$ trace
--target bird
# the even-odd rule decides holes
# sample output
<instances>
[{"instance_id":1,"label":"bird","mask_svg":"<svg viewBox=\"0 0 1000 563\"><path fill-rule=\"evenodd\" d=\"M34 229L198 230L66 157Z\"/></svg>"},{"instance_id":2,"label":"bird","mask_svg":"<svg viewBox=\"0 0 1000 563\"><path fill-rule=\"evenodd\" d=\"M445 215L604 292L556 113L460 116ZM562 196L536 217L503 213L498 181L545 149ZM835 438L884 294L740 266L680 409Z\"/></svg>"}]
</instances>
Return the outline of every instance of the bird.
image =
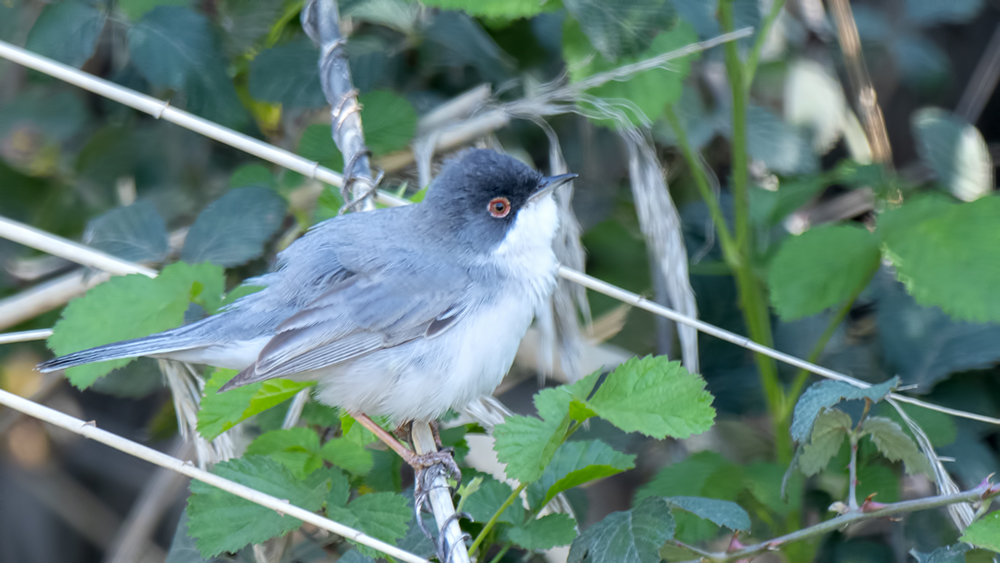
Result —
<instances>
[{"instance_id":1,"label":"bird","mask_svg":"<svg viewBox=\"0 0 1000 563\"><path fill-rule=\"evenodd\" d=\"M319 223L277 255L274 270L243 284L264 288L240 298L213 316L160 333L76 352L41 363L38 370L48 372L95 362L142 356L168 359L240 370L220 391L274 378L316 380L315 400L360 416L384 415L394 424L434 421L450 409L458 410L473 401L492 394L512 365L518 346L539 308L546 304L555 287L558 264L552 245L560 222L552 191L578 176L572 173L547 177L512 157L485 149L468 149L447 163L419 204L341 215ZM429 461L396 449L413 467L425 467Z\"/></svg>"}]
</instances>

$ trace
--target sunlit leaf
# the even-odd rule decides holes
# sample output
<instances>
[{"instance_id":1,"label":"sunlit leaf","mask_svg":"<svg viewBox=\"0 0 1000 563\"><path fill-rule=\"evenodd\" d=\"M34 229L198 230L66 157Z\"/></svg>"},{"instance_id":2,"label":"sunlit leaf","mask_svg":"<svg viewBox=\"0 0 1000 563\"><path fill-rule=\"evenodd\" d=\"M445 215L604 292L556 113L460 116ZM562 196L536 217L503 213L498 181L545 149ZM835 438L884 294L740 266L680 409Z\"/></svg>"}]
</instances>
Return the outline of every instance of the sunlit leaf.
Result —
<instances>
[{"instance_id":1,"label":"sunlit leaf","mask_svg":"<svg viewBox=\"0 0 1000 563\"><path fill-rule=\"evenodd\" d=\"M529 503L536 509L540 508L561 492L584 483L616 474L634 467L635 456L618 452L599 440L590 441L572 441L562 444L539 480L528 488Z\"/></svg>"},{"instance_id":2,"label":"sunlit leaf","mask_svg":"<svg viewBox=\"0 0 1000 563\"><path fill-rule=\"evenodd\" d=\"M570 395L563 391L555 389L546 389L537 394L534 399L537 410L543 419L527 416L512 416L507 418L505 422L494 429L495 449L499 461L506 464L505 472L508 477L523 482L535 481L540 477L563 440L570 421L568 414Z\"/></svg>"}]
</instances>

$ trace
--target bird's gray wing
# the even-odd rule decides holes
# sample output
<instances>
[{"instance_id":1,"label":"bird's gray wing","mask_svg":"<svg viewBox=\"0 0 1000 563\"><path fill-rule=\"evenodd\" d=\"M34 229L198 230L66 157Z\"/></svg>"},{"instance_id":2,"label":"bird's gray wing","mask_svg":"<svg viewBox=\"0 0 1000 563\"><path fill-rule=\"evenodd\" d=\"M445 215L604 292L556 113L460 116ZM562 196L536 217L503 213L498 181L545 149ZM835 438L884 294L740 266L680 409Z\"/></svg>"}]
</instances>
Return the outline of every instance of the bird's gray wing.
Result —
<instances>
[{"instance_id":1,"label":"bird's gray wing","mask_svg":"<svg viewBox=\"0 0 1000 563\"><path fill-rule=\"evenodd\" d=\"M463 269L439 264L432 266L419 265L415 260L403 260L368 268L368 272L353 272L335 281L327 291L279 325L275 335L261 351L256 362L231 381L227 388L322 368L376 351L421 338L431 338L449 329L464 313L469 277Z\"/></svg>"}]
</instances>

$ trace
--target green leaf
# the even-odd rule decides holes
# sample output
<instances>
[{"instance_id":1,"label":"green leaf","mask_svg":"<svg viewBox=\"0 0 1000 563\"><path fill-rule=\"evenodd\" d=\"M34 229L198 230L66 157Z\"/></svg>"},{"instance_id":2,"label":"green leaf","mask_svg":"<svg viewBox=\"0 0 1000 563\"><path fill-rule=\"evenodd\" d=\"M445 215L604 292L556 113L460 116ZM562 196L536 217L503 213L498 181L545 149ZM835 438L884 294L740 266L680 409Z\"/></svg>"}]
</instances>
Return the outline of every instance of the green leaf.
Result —
<instances>
[{"instance_id":1,"label":"green leaf","mask_svg":"<svg viewBox=\"0 0 1000 563\"><path fill-rule=\"evenodd\" d=\"M196 546L193 538L189 535L188 524L188 514L184 509L179 520L164 563L223 563L222 558L217 558L207 559L202 557Z\"/></svg>"},{"instance_id":2,"label":"green leaf","mask_svg":"<svg viewBox=\"0 0 1000 563\"><path fill-rule=\"evenodd\" d=\"M654 38L663 30L671 28L676 21L677 15L671 3L663 0L620 0L613 2L601 0L563 0L567 10L575 19L594 47L609 61L617 61L619 57L635 55L649 48Z\"/></svg>"},{"instance_id":3,"label":"green leaf","mask_svg":"<svg viewBox=\"0 0 1000 563\"><path fill-rule=\"evenodd\" d=\"M960 541L972 544L978 547L996 552L1000 552L1000 512L993 512L968 526L960 538Z\"/></svg>"},{"instance_id":4,"label":"green leaf","mask_svg":"<svg viewBox=\"0 0 1000 563\"><path fill-rule=\"evenodd\" d=\"M719 526L725 527L735 531L749 531L751 523L748 515L744 509L734 502L710 498L682 496L664 498L668 504L696 515L700 518L710 521Z\"/></svg>"},{"instance_id":5,"label":"green leaf","mask_svg":"<svg viewBox=\"0 0 1000 563\"><path fill-rule=\"evenodd\" d=\"M810 229L798 236L789 237L782 245L770 265L767 282L775 308L783 320L787 321L817 314L830 307L841 305L866 286L877 271L880 261L880 255L877 238L863 227L844 224Z\"/></svg>"},{"instance_id":6,"label":"green leaf","mask_svg":"<svg viewBox=\"0 0 1000 563\"><path fill-rule=\"evenodd\" d=\"M191 4L191 0L119 0L117 3L119 10L128 18L133 21L137 20L149 11L158 6L168 6L189 7Z\"/></svg>"},{"instance_id":7,"label":"green leaf","mask_svg":"<svg viewBox=\"0 0 1000 563\"><path fill-rule=\"evenodd\" d=\"M506 533L508 539L518 545L529 550L546 550L558 546L569 545L576 537L576 521L567 514L559 513L554 513L532 520L521 526L510 528Z\"/></svg>"},{"instance_id":8,"label":"green leaf","mask_svg":"<svg viewBox=\"0 0 1000 563\"><path fill-rule=\"evenodd\" d=\"M184 260L191 262L206 261L226 267L238 266L262 255L265 243L271 239L280 227L285 215L286 201L271 189L260 187L245 187L231 190L205 208L189 230L181 255Z\"/></svg>"},{"instance_id":9,"label":"green leaf","mask_svg":"<svg viewBox=\"0 0 1000 563\"><path fill-rule=\"evenodd\" d=\"M336 170L342 170L344 165L342 155L331 137L331 128L326 125L315 124L307 127L300 138L297 151L300 156L315 161L328 168ZM332 191L328 189L324 192Z\"/></svg>"},{"instance_id":10,"label":"green leaf","mask_svg":"<svg viewBox=\"0 0 1000 563\"><path fill-rule=\"evenodd\" d=\"M203 556L208 557L224 552L234 552L251 543L260 543L298 528L303 522L290 516L284 515L199 481L193 481L190 486L192 494L188 501L189 530ZM328 478L299 481L285 466L266 456L251 456L220 462L213 467L212 473L281 499L287 499L290 504L311 511L319 509L325 495Z\"/></svg>"},{"instance_id":11,"label":"green leaf","mask_svg":"<svg viewBox=\"0 0 1000 563\"><path fill-rule=\"evenodd\" d=\"M920 157L932 170L953 195L964 201L972 201L990 193L994 189L993 165L986 142L976 127L957 115L938 108L923 108L912 115L911 122Z\"/></svg>"},{"instance_id":12,"label":"green leaf","mask_svg":"<svg viewBox=\"0 0 1000 563\"><path fill-rule=\"evenodd\" d=\"M567 563L580 563L584 561L591 563L660 563L659 551L666 541L673 538L675 527L674 520L669 507L663 499L653 497L645 499L631 510L612 513L586 530L573 542L568 555Z\"/></svg>"},{"instance_id":13,"label":"green leaf","mask_svg":"<svg viewBox=\"0 0 1000 563\"><path fill-rule=\"evenodd\" d=\"M571 399L570 395L561 389L545 389L534 396L534 403L542 419L524 416L512 416L507 418L503 424L496 426L493 433L495 440L494 448L499 461L506 464L505 471L507 477L525 483L534 481L541 477L557 449L563 441L569 425L568 406Z\"/></svg>"},{"instance_id":14,"label":"green leaf","mask_svg":"<svg viewBox=\"0 0 1000 563\"><path fill-rule=\"evenodd\" d=\"M374 155L381 155L406 148L415 134L417 121L416 111L406 99L390 91L383 90L362 94L358 99L362 107L361 116L366 144Z\"/></svg>"},{"instance_id":15,"label":"green leaf","mask_svg":"<svg viewBox=\"0 0 1000 563\"><path fill-rule=\"evenodd\" d=\"M472 16L478 17L515 19L520 18L529 18L546 10L550 11L557 3L553 1L549 2L541 0L493 0L486 2L479 0L421 0L422 4L448 10L461 10Z\"/></svg>"},{"instance_id":16,"label":"green leaf","mask_svg":"<svg viewBox=\"0 0 1000 563\"><path fill-rule=\"evenodd\" d=\"M803 445L797 458L797 465L804 475L809 476L815 475L827 467L831 459L838 453L845 438L852 428L852 421L850 416L837 409L824 409L815 420L809 443Z\"/></svg>"},{"instance_id":17,"label":"green leaf","mask_svg":"<svg viewBox=\"0 0 1000 563\"><path fill-rule=\"evenodd\" d=\"M896 268L897 276L918 303L928 306L937 306L955 318L977 322L1000 322L1000 298L995 290L1000 284L1000 224L996 219L1000 214L1000 197L990 196L965 204L955 204L940 196L915 196L901 207L883 214L879 221L878 231L882 236L887 256Z\"/></svg>"},{"instance_id":18,"label":"green leaf","mask_svg":"<svg viewBox=\"0 0 1000 563\"><path fill-rule=\"evenodd\" d=\"M529 504L537 510L541 508L559 493L587 482L616 474L634 467L635 456L618 452L603 442L596 440L591 441L573 441L564 443L559 447L550 463L539 480L528 487Z\"/></svg>"},{"instance_id":19,"label":"green leaf","mask_svg":"<svg viewBox=\"0 0 1000 563\"><path fill-rule=\"evenodd\" d=\"M274 379L242 386L223 393L218 393L219 389L237 374L238 370L217 369L206 384L198 416L197 430L206 440L211 440L240 422L286 401L315 382L300 382L282 379Z\"/></svg>"},{"instance_id":20,"label":"green leaf","mask_svg":"<svg viewBox=\"0 0 1000 563\"><path fill-rule=\"evenodd\" d=\"M750 195L750 209L751 217L756 224L769 228L777 224L810 201L818 192L827 186L827 182L821 177L809 175L789 180L782 180L776 191L759 188L752 188Z\"/></svg>"},{"instance_id":21,"label":"green leaf","mask_svg":"<svg viewBox=\"0 0 1000 563\"><path fill-rule=\"evenodd\" d=\"M245 455L267 455L278 461L290 469L297 479L304 479L309 474L322 467L322 459L319 454L320 450L319 436L313 430L306 428L292 428L272 431L261 434L247 447Z\"/></svg>"},{"instance_id":22,"label":"green leaf","mask_svg":"<svg viewBox=\"0 0 1000 563\"><path fill-rule=\"evenodd\" d=\"M966 563L966 552L973 548L966 544L961 543L953 545L939 548L930 553L923 553L919 552L914 549L909 552L916 559L917 563Z\"/></svg>"},{"instance_id":23,"label":"green leaf","mask_svg":"<svg viewBox=\"0 0 1000 563\"><path fill-rule=\"evenodd\" d=\"M267 188L273 190L278 190L278 183L270 169L264 165L258 164L245 164L235 169L230 177L229 184L229 188L235 188L250 187L254 186Z\"/></svg>"},{"instance_id":24,"label":"green leaf","mask_svg":"<svg viewBox=\"0 0 1000 563\"><path fill-rule=\"evenodd\" d=\"M713 398L705 389L705 382L701 377L691 374L676 361L670 361L664 356L654 357L648 356L641 359L633 358L615 369L587 402L587 406L599 416L626 432L638 432L659 439L669 436L676 438L685 438L708 430L713 424L715 412L711 405Z\"/></svg>"},{"instance_id":25,"label":"green leaf","mask_svg":"<svg viewBox=\"0 0 1000 563\"><path fill-rule=\"evenodd\" d=\"M808 438L812 430L814 421L823 409L832 407L843 400L859 400L867 398L875 402L880 401L899 385L899 378L895 377L887 381L865 389L841 382L829 380L818 382L809 387L800 398L795 407L791 429L791 435L796 442L802 443Z\"/></svg>"},{"instance_id":26,"label":"green leaf","mask_svg":"<svg viewBox=\"0 0 1000 563\"><path fill-rule=\"evenodd\" d=\"M195 302L206 305L206 309L217 307L223 291L224 279L220 268L208 264L190 265L183 262L166 266L157 278L151 278L138 274L116 277L91 289L84 296L74 300L65 308L47 344L58 356L101 345L145 336L180 326L190 303ZM74 386L84 389L112 370L126 365L135 359L131 358L91 364L70 368L65 373Z\"/></svg>"},{"instance_id":27,"label":"green leaf","mask_svg":"<svg viewBox=\"0 0 1000 563\"><path fill-rule=\"evenodd\" d=\"M879 450L884 456L893 461L903 461L907 474L925 473L933 480L934 474L927 460L911 437L907 435L897 423L885 417L870 416L864 421L861 428L862 435L868 435Z\"/></svg>"},{"instance_id":28,"label":"green leaf","mask_svg":"<svg viewBox=\"0 0 1000 563\"><path fill-rule=\"evenodd\" d=\"M588 94L619 103L621 98L633 102L649 121L655 121L662 115L665 106L676 102L680 99L683 81L690 69L690 64L695 56L690 55L670 61L670 69L656 68L639 73L625 81L613 81L587 91ZM627 56L616 62L610 62L595 51L576 21L567 17L563 27L563 56L567 63L568 71L572 82L578 82L592 75L673 51L697 41L697 35L691 26L681 21L673 30L660 32L646 50L634 56ZM643 124L643 119L629 111L626 115L633 124ZM610 126L614 124L598 118L599 123Z\"/></svg>"},{"instance_id":29,"label":"green leaf","mask_svg":"<svg viewBox=\"0 0 1000 563\"><path fill-rule=\"evenodd\" d=\"M327 507L327 514L329 518L359 530L371 536L393 545L401 538L406 535L413 513L409 506L405 497L397 493L383 492L363 495L355 499L345 506L338 506L330 501ZM379 557L380 553L366 546L355 544L360 553L373 557Z\"/></svg>"},{"instance_id":30,"label":"green leaf","mask_svg":"<svg viewBox=\"0 0 1000 563\"><path fill-rule=\"evenodd\" d=\"M168 235L164 221L150 201L142 200L129 205L115 208L88 222L83 238L83 243L128 261L143 263L155 263L162 262L169 252Z\"/></svg>"},{"instance_id":31,"label":"green leaf","mask_svg":"<svg viewBox=\"0 0 1000 563\"><path fill-rule=\"evenodd\" d=\"M484 523L490 520L503 504L511 495L513 491L510 486L490 477L485 477L478 489L467 496L464 503L464 510L469 513L476 522ZM498 521L518 526L523 523L525 515L523 504L516 499L499 517Z\"/></svg>"},{"instance_id":32,"label":"green leaf","mask_svg":"<svg viewBox=\"0 0 1000 563\"><path fill-rule=\"evenodd\" d=\"M372 469L374 461L371 452L360 444L344 438L335 438L324 444L321 453L322 457L334 465L343 469L355 475L365 475Z\"/></svg>"},{"instance_id":33,"label":"green leaf","mask_svg":"<svg viewBox=\"0 0 1000 563\"><path fill-rule=\"evenodd\" d=\"M230 126L239 126L247 121L248 116L227 73L226 62L217 43L209 22L205 17L184 7L170 6L159 6L152 9L127 30L130 53L135 67L154 86L184 91L188 110L214 121Z\"/></svg>"},{"instance_id":34,"label":"green leaf","mask_svg":"<svg viewBox=\"0 0 1000 563\"><path fill-rule=\"evenodd\" d=\"M327 105L320 81L318 67L319 51L308 38L303 38L284 45L264 50L255 57L249 67L248 90L251 96L257 100L280 104L285 108L320 108Z\"/></svg>"},{"instance_id":35,"label":"green leaf","mask_svg":"<svg viewBox=\"0 0 1000 563\"><path fill-rule=\"evenodd\" d=\"M26 47L29 50L79 69L93 54L107 17L106 12L81 2L63 2L46 5L37 18L28 35Z\"/></svg>"}]
</instances>

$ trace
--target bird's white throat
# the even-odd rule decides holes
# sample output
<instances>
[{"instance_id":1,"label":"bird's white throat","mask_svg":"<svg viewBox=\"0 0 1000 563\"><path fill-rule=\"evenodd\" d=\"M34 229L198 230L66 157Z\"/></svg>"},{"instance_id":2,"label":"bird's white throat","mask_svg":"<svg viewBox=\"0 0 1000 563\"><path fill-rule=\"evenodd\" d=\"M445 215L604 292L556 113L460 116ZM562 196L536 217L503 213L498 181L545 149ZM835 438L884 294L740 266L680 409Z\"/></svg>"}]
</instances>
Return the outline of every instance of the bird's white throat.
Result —
<instances>
[{"instance_id":1,"label":"bird's white throat","mask_svg":"<svg viewBox=\"0 0 1000 563\"><path fill-rule=\"evenodd\" d=\"M491 260L505 268L511 277L525 283L526 287L532 294L532 301L536 304L547 298L554 286L554 277L558 264L552 246L553 241L559 225L558 208L551 194L537 201L529 203L519 211L505 238L492 252Z\"/></svg>"}]
</instances>

